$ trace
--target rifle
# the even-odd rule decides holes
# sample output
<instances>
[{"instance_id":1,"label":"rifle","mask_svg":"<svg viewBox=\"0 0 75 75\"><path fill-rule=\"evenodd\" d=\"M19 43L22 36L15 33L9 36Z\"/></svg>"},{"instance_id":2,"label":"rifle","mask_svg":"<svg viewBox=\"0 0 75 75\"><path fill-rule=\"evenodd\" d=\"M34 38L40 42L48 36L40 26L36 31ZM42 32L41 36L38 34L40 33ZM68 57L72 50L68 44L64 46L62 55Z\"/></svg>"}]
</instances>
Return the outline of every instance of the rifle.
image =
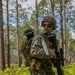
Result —
<instances>
[{"instance_id":1,"label":"rifle","mask_svg":"<svg viewBox=\"0 0 75 75\"><path fill-rule=\"evenodd\" d=\"M63 75L63 71L61 67L61 65L64 66L64 62L63 53L63 49L62 48L58 50L57 45L56 34L52 33L47 33L45 34L47 38L52 44L55 49L56 58L52 58L53 65L57 68L57 71L58 75Z\"/></svg>"}]
</instances>

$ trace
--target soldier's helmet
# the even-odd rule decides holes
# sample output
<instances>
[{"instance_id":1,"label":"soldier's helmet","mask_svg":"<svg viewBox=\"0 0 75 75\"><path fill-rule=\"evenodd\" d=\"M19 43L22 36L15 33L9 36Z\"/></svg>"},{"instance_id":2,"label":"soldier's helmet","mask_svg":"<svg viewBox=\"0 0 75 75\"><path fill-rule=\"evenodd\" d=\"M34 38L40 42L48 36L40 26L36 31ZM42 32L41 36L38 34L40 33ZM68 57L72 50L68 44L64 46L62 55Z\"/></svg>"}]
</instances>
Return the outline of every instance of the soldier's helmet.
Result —
<instances>
[{"instance_id":1,"label":"soldier's helmet","mask_svg":"<svg viewBox=\"0 0 75 75\"><path fill-rule=\"evenodd\" d=\"M43 23L46 22L50 22L53 26L54 30L56 27L56 21L54 17L52 16L48 16L44 17L44 18L41 23L41 26L43 26Z\"/></svg>"}]
</instances>

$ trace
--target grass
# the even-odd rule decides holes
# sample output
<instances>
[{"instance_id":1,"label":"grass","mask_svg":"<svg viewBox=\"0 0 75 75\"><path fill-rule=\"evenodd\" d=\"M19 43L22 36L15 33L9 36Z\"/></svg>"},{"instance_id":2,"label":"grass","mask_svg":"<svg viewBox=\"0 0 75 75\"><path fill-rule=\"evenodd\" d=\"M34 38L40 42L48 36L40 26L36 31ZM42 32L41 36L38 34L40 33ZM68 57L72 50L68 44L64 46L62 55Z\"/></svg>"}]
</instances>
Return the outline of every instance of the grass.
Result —
<instances>
[{"instance_id":1,"label":"grass","mask_svg":"<svg viewBox=\"0 0 75 75\"><path fill-rule=\"evenodd\" d=\"M28 71L28 67L26 67L23 65L19 68L18 69L17 65L13 64L15 65L11 65L11 68L7 68L3 71L0 71L0 75L30 75L30 72ZM70 65L66 65L62 67L63 71L64 71L64 75L75 75L75 64L68 64ZM56 75L57 75L56 68L53 68L54 72L55 70Z\"/></svg>"}]
</instances>

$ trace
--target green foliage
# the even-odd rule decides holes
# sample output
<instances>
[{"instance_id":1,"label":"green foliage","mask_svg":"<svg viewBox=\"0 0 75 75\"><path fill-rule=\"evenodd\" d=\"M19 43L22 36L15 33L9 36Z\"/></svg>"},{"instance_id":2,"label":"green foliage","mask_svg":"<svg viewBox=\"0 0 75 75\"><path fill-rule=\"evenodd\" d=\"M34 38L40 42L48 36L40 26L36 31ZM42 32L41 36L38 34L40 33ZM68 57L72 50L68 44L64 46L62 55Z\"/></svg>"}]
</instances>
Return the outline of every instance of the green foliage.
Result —
<instances>
[{"instance_id":1,"label":"green foliage","mask_svg":"<svg viewBox=\"0 0 75 75\"><path fill-rule=\"evenodd\" d=\"M67 65L63 67L63 68L65 75L74 75L75 73L75 64L69 64L71 65Z\"/></svg>"},{"instance_id":2,"label":"green foliage","mask_svg":"<svg viewBox=\"0 0 75 75\"><path fill-rule=\"evenodd\" d=\"M71 64L63 66L62 69L64 73L64 75L74 75L75 73L75 63L73 64ZM53 68L53 69L56 74L57 75L57 73L56 68Z\"/></svg>"},{"instance_id":3,"label":"green foliage","mask_svg":"<svg viewBox=\"0 0 75 75\"><path fill-rule=\"evenodd\" d=\"M6 68L3 73L3 71L0 71L0 75L30 75L30 72L28 70L29 68L24 66L23 64L20 68L17 68L17 66L13 65L11 65L16 67L9 68ZM67 65L63 67L62 68L64 72L64 75L74 75L75 73L75 64L69 64L71 65ZM53 69L56 74L57 75L56 68L53 68Z\"/></svg>"},{"instance_id":4,"label":"green foliage","mask_svg":"<svg viewBox=\"0 0 75 75\"><path fill-rule=\"evenodd\" d=\"M5 72L0 71L0 75L30 75L29 70L28 72L28 67L23 67L19 68L15 67L16 68L7 68L3 71Z\"/></svg>"}]
</instances>

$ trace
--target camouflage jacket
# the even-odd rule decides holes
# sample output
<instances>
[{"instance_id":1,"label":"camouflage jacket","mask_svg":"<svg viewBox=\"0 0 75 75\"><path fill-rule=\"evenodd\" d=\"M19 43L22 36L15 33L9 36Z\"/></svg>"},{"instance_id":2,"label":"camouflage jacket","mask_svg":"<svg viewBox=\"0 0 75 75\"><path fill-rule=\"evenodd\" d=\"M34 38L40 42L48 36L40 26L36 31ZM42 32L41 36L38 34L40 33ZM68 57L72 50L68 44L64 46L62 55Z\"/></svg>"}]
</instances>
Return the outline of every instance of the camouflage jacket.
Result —
<instances>
[{"instance_id":1,"label":"camouflage jacket","mask_svg":"<svg viewBox=\"0 0 75 75\"><path fill-rule=\"evenodd\" d=\"M27 62L29 62L31 57L32 57L31 54L30 47L31 49L32 39L34 38L29 39L31 40L25 39L24 39L22 44L21 47L21 51L23 55ZM51 44L47 39L46 41L46 37L42 34L39 35L43 36L48 48L49 49L50 49L52 45ZM51 66L52 61L51 63L50 57L47 61L47 59L43 59L42 60L45 64L45 60L46 60L46 62L50 63ZM36 41L37 46L41 46L42 45L40 44L37 42ZM36 49L38 48L36 47L35 47ZM39 48L42 49L41 47ZM36 51L36 53L37 53L37 52ZM41 52L40 51L40 53L41 53ZM44 57L44 54L43 55Z\"/></svg>"}]
</instances>

